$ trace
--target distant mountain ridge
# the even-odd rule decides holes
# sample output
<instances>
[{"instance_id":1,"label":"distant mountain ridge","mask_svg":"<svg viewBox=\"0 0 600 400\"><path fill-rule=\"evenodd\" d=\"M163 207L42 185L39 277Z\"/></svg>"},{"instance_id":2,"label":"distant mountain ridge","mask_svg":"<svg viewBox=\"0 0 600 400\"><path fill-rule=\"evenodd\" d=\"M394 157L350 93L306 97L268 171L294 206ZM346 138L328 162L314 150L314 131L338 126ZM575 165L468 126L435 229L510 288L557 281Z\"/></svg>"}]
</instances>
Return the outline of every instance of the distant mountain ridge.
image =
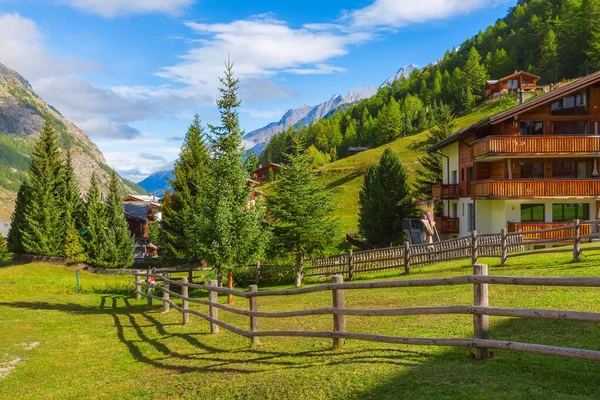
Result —
<instances>
[{"instance_id":1,"label":"distant mountain ridge","mask_svg":"<svg viewBox=\"0 0 600 400\"><path fill-rule=\"evenodd\" d=\"M419 70L419 67L416 65L411 63L401 68L393 75L384 82L381 86L382 87L392 84L394 81L399 80L403 78L408 78L415 70Z\"/></svg>"},{"instance_id":2,"label":"distant mountain ridge","mask_svg":"<svg viewBox=\"0 0 600 400\"><path fill-rule=\"evenodd\" d=\"M317 121L327 116L334 110L341 106L355 103L360 100L374 96L378 91L373 85L363 87L354 89L345 96L335 94L328 100L315 106L311 106L303 105L298 108L288 110L280 120L269 124L262 128L253 131L244 136L245 142L253 145L249 150L257 154L261 153L274 135L287 129L292 126L308 125Z\"/></svg>"},{"instance_id":3,"label":"distant mountain ridge","mask_svg":"<svg viewBox=\"0 0 600 400\"><path fill-rule=\"evenodd\" d=\"M166 191L171 191L172 189L170 183L174 176L172 170L166 170L154 173L138 183L145 190L150 194L162 197Z\"/></svg>"}]
</instances>

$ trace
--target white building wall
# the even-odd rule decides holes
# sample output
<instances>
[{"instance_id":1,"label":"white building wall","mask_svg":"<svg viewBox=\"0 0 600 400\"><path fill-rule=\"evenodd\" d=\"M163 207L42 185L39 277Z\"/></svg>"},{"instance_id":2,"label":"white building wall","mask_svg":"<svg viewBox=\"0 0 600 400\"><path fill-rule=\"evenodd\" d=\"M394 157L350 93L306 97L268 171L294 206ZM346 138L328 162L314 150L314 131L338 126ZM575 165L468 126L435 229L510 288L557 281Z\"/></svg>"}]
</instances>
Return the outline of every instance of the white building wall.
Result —
<instances>
[{"instance_id":1,"label":"white building wall","mask_svg":"<svg viewBox=\"0 0 600 400\"><path fill-rule=\"evenodd\" d=\"M448 158L442 157L443 169L443 184L458 184L458 180L455 182L451 182L452 178L452 171L456 171L458 178L459 164L459 146L458 141L450 145L445 147L441 149L441 153L449 157Z\"/></svg>"},{"instance_id":2,"label":"white building wall","mask_svg":"<svg viewBox=\"0 0 600 400\"><path fill-rule=\"evenodd\" d=\"M470 198L460 198L458 202L459 232L459 236L466 236L470 234L469 223L469 209L468 205L473 204L473 200Z\"/></svg>"}]
</instances>

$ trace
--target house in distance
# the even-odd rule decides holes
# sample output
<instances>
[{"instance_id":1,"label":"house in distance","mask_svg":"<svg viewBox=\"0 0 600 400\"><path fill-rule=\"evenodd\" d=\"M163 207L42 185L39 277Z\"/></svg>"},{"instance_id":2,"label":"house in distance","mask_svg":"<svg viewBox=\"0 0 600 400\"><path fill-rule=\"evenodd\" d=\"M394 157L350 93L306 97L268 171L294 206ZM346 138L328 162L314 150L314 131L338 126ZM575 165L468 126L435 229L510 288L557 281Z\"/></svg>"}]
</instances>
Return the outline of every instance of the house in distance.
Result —
<instances>
[{"instance_id":1,"label":"house in distance","mask_svg":"<svg viewBox=\"0 0 600 400\"><path fill-rule=\"evenodd\" d=\"M129 231L135 239L136 246L135 255L135 259L154 257L158 256L158 250L156 246L151 243L150 232L150 221L161 221L162 217L160 199L152 195L128 195L122 199L125 215L128 225Z\"/></svg>"},{"instance_id":2,"label":"house in distance","mask_svg":"<svg viewBox=\"0 0 600 400\"><path fill-rule=\"evenodd\" d=\"M483 233L498 233L504 227L510 232L521 232L565 226L575 219L594 220L600 211L600 72L596 72L502 112L483 119L432 146L428 151L443 154L443 184L433 188L433 198L443 201L443 215L438 218L438 229L448 237L463 236L474 230ZM593 226L583 223L582 234L591 233ZM569 237L573 233L565 230L557 233Z\"/></svg>"},{"instance_id":3,"label":"house in distance","mask_svg":"<svg viewBox=\"0 0 600 400\"><path fill-rule=\"evenodd\" d=\"M518 93L522 90L524 92L533 92L541 88L537 86L537 83L540 79L540 77L523 71L515 72L515 73L497 80L490 80L486 82L485 92L487 97L485 98L508 93Z\"/></svg>"},{"instance_id":4,"label":"house in distance","mask_svg":"<svg viewBox=\"0 0 600 400\"><path fill-rule=\"evenodd\" d=\"M268 178L269 170L271 170L273 174L273 179L276 180L279 172L280 164L270 163L265 165L260 165L256 170L251 173L251 179L261 184L268 183Z\"/></svg>"}]
</instances>

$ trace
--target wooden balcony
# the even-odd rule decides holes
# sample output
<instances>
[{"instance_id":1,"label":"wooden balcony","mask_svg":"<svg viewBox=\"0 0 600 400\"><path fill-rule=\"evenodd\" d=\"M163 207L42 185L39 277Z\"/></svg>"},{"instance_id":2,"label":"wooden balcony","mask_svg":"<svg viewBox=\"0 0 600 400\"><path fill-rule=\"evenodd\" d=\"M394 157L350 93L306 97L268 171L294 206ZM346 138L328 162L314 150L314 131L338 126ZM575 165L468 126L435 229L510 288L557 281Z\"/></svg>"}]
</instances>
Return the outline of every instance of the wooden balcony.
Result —
<instances>
[{"instance_id":1,"label":"wooden balcony","mask_svg":"<svg viewBox=\"0 0 600 400\"><path fill-rule=\"evenodd\" d=\"M580 155L593 154L600 153L600 136L574 135L567 136L559 135L544 135L540 136L489 136L473 143L473 158L478 158L496 156L525 156Z\"/></svg>"},{"instance_id":2,"label":"wooden balcony","mask_svg":"<svg viewBox=\"0 0 600 400\"><path fill-rule=\"evenodd\" d=\"M435 218L436 226L438 232L442 234L459 233L459 218L440 217Z\"/></svg>"},{"instance_id":3,"label":"wooden balcony","mask_svg":"<svg viewBox=\"0 0 600 400\"><path fill-rule=\"evenodd\" d=\"M593 179L540 179L490 180L478 181L471 184L471 194L476 198L511 199L534 198L594 198L600 196L600 178Z\"/></svg>"},{"instance_id":4,"label":"wooden balcony","mask_svg":"<svg viewBox=\"0 0 600 400\"><path fill-rule=\"evenodd\" d=\"M508 222L508 233L523 232L523 240L527 241L545 239L562 239L569 240L573 235L573 222L553 222L549 223L543 222L528 222L522 223ZM587 235L592 233L592 226L589 224L580 224L580 235ZM561 228L562 227L566 228L563 230L548 232L529 232L534 231L557 228Z\"/></svg>"},{"instance_id":5,"label":"wooden balcony","mask_svg":"<svg viewBox=\"0 0 600 400\"><path fill-rule=\"evenodd\" d=\"M432 195L434 200L444 200L459 199L459 184L453 184L451 185L437 185L433 186Z\"/></svg>"}]
</instances>

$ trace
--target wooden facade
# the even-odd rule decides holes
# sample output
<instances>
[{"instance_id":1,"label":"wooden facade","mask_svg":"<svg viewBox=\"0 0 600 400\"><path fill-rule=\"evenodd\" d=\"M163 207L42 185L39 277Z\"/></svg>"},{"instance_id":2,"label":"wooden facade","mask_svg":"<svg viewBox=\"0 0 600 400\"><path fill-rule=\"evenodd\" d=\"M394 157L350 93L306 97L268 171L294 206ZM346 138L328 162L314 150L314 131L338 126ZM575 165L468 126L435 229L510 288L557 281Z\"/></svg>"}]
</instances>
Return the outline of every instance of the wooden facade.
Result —
<instances>
[{"instance_id":1,"label":"wooden facade","mask_svg":"<svg viewBox=\"0 0 600 400\"><path fill-rule=\"evenodd\" d=\"M459 234L459 218L441 217L437 217L439 218L435 218L436 227L439 233L444 234Z\"/></svg>"},{"instance_id":2,"label":"wooden facade","mask_svg":"<svg viewBox=\"0 0 600 400\"><path fill-rule=\"evenodd\" d=\"M433 198L437 200L441 200L458 199L459 197L459 184L453 184L451 185L435 185L433 188Z\"/></svg>"},{"instance_id":3,"label":"wooden facade","mask_svg":"<svg viewBox=\"0 0 600 400\"><path fill-rule=\"evenodd\" d=\"M263 184L268 182L268 176L269 170L273 171L273 176L276 180L279 173L280 165L273 163L268 164L259 166L259 168L252 172L251 175L252 180L259 182L259 184Z\"/></svg>"},{"instance_id":4,"label":"wooden facade","mask_svg":"<svg viewBox=\"0 0 600 400\"><path fill-rule=\"evenodd\" d=\"M516 93L521 90L526 91L534 91L538 89L537 83L540 79L540 77L523 71L520 71L497 80L487 81L485 90L487 97L497 94L508 93Z\"/></svg>"}]
</instances>

